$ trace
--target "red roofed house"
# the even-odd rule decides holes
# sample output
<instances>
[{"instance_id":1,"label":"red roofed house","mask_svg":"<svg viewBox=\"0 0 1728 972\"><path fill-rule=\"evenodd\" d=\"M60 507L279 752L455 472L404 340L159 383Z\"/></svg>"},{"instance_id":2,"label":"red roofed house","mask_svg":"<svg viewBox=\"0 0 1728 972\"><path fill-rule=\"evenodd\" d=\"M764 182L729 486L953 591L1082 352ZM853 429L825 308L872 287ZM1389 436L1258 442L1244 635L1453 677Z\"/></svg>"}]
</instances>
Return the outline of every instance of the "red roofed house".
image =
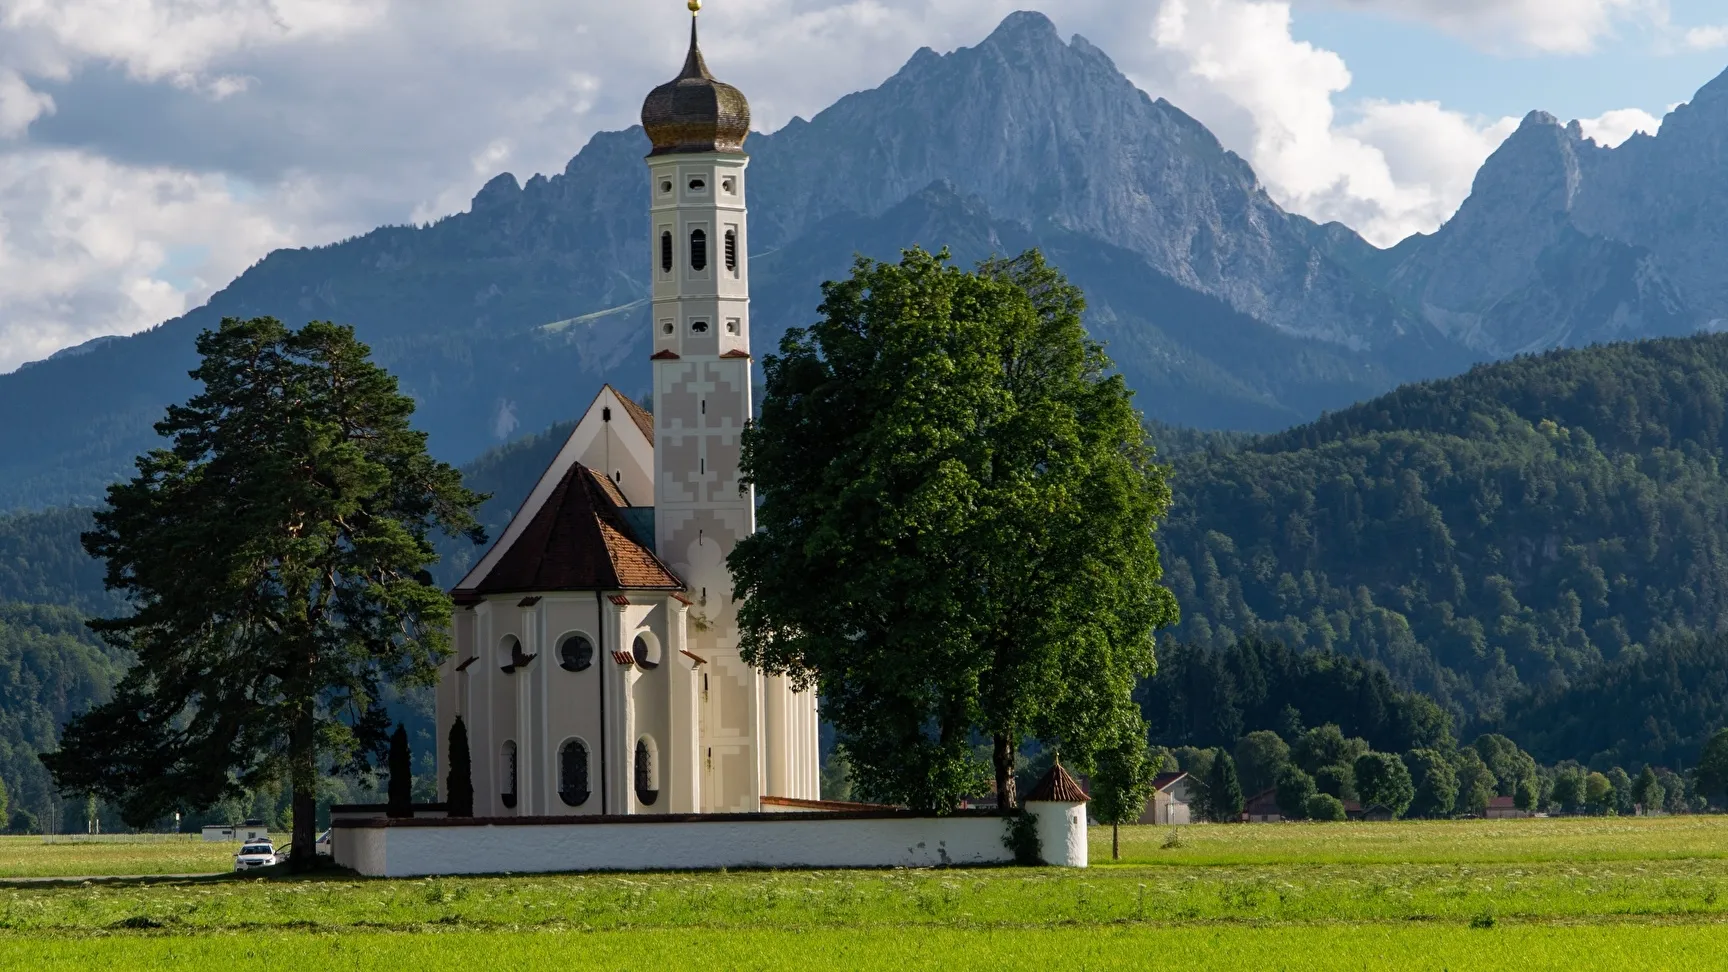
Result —
<instances>
[{"instance_id":1,"label":"red roofed house","mask_svg":"<svg viewBox=\"0 0 1728 972\"><path fill-rule=\"evenodd\" d=\"M1184 825L1190 823L1192 818L1191 807L1197 796L1192 779L1186 772L1162 773L1154 779L1154 794L1139 822L1143 824L1172 825Z\"/></svg>"},{"instance_id":2,"label":"red roofed house","mask_svg":"<svg viewBox=\"0 0 1728 972\"><path fill-rule=\"evenodd\" d=\"M1518 809L1515 804L1515 798L1508 796L1496 796L1491 798L1484 812L1484 817L1490 819L1516 819L1529 818L1535 816L1532 812Z\"/></svg>"},{"instance_id":3,"label":"red roofed house","mask_svg":"<svg viewBox=\"0 0 1728 972\"><path fill-rule=\"evenodd\" d=\"M1278 823L1284 820L1276 801L1276 788L1269 788L1245 800L1242 820L1251 823Z\"/></svg>"}]
</instances>

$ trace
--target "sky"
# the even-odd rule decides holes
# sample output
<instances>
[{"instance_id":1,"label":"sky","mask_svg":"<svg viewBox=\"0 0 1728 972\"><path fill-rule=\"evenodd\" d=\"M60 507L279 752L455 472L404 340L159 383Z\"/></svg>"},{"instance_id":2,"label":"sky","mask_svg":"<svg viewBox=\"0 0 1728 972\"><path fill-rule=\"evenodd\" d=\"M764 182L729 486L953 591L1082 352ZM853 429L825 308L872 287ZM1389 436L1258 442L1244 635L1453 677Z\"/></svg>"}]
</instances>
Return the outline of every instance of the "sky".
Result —
<instances>
[{"instance_id":1,"label":"sky","mask_svg":"<svg viewBox=\"0 0 1728 972\"><path fill-rule=\"evenodd\" d=\"M633 125L644 93L679 69L689 18L682 0L0 0L0 372L98 336L135 332L186 312L275 248L329 244L380 225L430 221L466 209L474 192L499 171L557 173L595 132ZM702 41L712 69L751 97L757 130L770 131L889 77L921 46L947 51L978 43L1013 9L1037 9L1106 50L1140 87L1192 113L1247 160L1282 206L1320 220L1341 220L1380 246L1439 227L1465 198L1478 166L1533 108L1583 122L1586 133L1609 145L1658 126L1662 115L1728 67L1728 5L1719 0L706 0Z\"/></svg>"}]
</instances>

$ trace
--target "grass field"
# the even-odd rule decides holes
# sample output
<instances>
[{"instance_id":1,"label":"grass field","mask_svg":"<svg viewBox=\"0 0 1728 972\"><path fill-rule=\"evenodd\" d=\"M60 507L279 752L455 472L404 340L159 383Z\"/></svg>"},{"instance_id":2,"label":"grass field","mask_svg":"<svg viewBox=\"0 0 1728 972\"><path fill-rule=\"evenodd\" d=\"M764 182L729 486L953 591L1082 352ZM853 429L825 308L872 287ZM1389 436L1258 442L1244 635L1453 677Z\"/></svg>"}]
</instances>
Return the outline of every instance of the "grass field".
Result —
<instances>
[{"instance_id":1,"label":"grass field","mask_svg":"<svg viewBox=\"0 0 1728 972\"><path fill-rule=\"evenodd\" d=\"M1211 827L1124 829L1122 863L1109 862L1108 829L1094 830L1094 868L841 872L766 872L365 880L341 877L43 883L0 881L0 968L333 969L542 969L643 967L786 968L1139 968L1160 956L1179 955L1184 969L1728 968L1728 818L1685 818ZM202 870L226 869L231 848L165 844L50 845L14 837L0 842L0 875L136 873L155 862L211 860Z\"/></svg>"},{"instance_id":2,"label":"grass field","mask_svg":"<svg viewBox=\"0 0 1728 972\"><path fill-rule=\"evenodd\" d=\"M141 835L85 838L0 837L0 882L7 878L68 877L132 875L199 874L231 870L239 843L207 843L195 835Z\"/></svg>"}]
</instances>

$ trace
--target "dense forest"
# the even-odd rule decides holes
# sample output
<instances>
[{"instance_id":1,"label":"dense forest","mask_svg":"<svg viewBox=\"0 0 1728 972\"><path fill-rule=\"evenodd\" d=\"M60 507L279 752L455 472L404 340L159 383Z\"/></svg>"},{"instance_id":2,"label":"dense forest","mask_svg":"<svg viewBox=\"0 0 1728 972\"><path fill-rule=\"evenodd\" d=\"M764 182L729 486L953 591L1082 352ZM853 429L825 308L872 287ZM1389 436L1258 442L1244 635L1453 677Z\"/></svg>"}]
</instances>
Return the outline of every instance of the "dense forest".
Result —
<instances>
[{"instance_id":1,"label":"dense forest","mask_svg":"<svg viewBox=\"0 0 1728 972\"><path fill-rule=\"evenodd\" d=\"M1182 602L1183 620L1160 650L1160 674L1140 689L1158 744L1225 747L1254 730L1292 733L1331 723L1387 752L1408 752L1447 738L1502 732L1546 764L1577 760L1594 768L1693 765L1706 734L1728 720L1728 600L1728 482L1728 336L1704 336L1545 354L1482 367L1457 378L1412 386L1283 433L1260 437L1150 425L1150 434L1170 468L1176 507L1160 531L1167 581ZM73 611L15 607L3 631L18 672L52 671L61 696L20 689L33 708L0 701L0 744L13 754L44 739L45 714L74 710L105 691L113 663L75 619L117 608L78 542L89 511L52 510L0 519L0 603L57 605ZM471 487L492 495L481 518L495 538L573 427L567 422L483 455L464 470ZM480 554L477 548L449 542L436 576L452 585ZM403 714L423 740L425 715L404 699ZM31 761L0 754L0 779L16 772Z\"/></svg>"},{"instance_id":2,"label":"dense forest","mask_svg":"<svg viewBox=\"0 0 1728 972\"><path fill-rule=\"evenodd\" d=\"M57 747L59 728L70 717L108 698L124 667L124 659L93 636L84 625L82 615L70 608L0 603L0 774L11 800L7 826L19 810L28 815L18 829L35 829L31 817L43 828L60 829L62 804L36 754Z\"/></svg>"},{"instance_id":3,"label":"dense forest","mask_svg":"<svg viewBox=\"0 0 1728 972\"><path fill-rule=\"evenodd\" d=\"M1176 637L1222 649L1248 633L1302 650L1333 651L1383 663L1399 685L1433 696L1460 720L1496 721L1534 697L1557 707L1575 684L1581 692L1628 661L1679 637L1720 632L1728 607L1728 488L1721 471L1728 454L1728 336L1702 336L1552 353L1478 368L1458 378L1407 387L1305 426L1229 448L1193 450L1173 460L1176 507L1162 534L1167 580L1181 601L1184 619ZM1677 740L1658 724L1632 730L1616 747L1640 752L1697 746L1696 728ZM1546 751L1590 756L1603 749L1599 741L1549 734ZM1719 706L1722 691L1703 681L1691 708ZM1700 646L1707 665L1722 654Z\"/></svg>"}]
</instances>

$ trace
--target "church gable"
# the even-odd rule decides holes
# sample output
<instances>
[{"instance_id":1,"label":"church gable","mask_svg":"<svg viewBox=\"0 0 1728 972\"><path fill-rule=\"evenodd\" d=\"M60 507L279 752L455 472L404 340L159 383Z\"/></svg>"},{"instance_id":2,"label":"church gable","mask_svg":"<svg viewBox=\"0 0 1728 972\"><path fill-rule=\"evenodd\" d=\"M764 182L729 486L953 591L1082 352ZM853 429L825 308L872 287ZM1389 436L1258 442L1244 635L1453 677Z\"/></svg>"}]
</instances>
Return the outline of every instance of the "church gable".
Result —
<instances>
[{"instance_id":1,"label":"church gable","mask_svg":"<svg viewBox=\"0 0 1728 972\"><path fill-rule=\"evenodd\" d=\"M496 590L505 583L512 591L525 575L520 559L512 559L516 572L509 581L493 577L505 560L526 542L528 550L539 542L543 553L550 534L538 533L539 541L527 536L531 527L550 529L551 522L543 518L549 508L555 512L574 500L569 487L574 469L585 468L590 476L580 492L599 490L610 521L618 524L616 538L608 539L600 556L619 558L630 567L619 577L649 578L654 572L641 567L641 555L627 548L654 542L650 531L643 535L641 524L650 524L654 492L654 426L651 414L608 384L604 386L497 541L455 589L467 593ZM600 544L603 535L596 529L575 528ZM615 585L596 587L548 587L532 589L619 589ZM586 578L602 576L592 571L576 571ZM648 589L667 585L659 582L637 585ZM658 564L649 548L639 552ZM671 587L683 587L673 576Z\"/></svg>"}]
</instances>

